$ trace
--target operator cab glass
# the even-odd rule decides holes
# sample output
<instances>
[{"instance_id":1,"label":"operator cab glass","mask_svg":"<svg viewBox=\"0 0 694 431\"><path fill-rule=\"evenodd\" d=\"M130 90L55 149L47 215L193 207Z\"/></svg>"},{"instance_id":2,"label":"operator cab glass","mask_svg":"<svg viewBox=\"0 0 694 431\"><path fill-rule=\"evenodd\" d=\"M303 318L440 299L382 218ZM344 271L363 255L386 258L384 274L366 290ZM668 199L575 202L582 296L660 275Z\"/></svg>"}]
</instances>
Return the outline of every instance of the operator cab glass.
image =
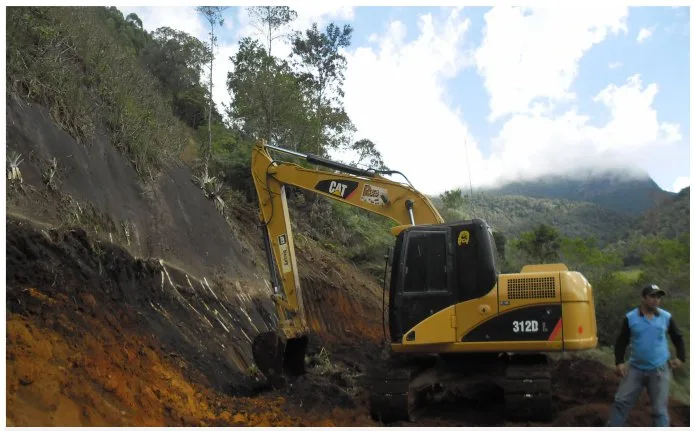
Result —
<instances>
[{"instance_id":1,"label":"operator cab glass","mask_svg":"<svg viewBox=\"0 0 694 431\"><path fill-rule=\"evenodd\" d=\"M399 342L404 333L431 315L456 303L484 296L495 286L498 274L495 263L496 251L491 229L483 220L475 219L471 220L439 225L427 225L415 226L404 231L397 237L392 260L390 299L390 329L392 341Z\"/></svg>"}]
</instances>

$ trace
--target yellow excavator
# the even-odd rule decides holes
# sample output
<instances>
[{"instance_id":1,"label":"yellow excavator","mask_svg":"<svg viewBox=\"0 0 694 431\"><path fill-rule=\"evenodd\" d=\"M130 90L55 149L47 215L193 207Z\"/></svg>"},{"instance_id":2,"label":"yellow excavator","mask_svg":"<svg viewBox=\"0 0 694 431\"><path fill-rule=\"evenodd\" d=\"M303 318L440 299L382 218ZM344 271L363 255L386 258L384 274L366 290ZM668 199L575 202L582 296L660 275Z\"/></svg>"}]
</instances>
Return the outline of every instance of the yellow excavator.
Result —
<instances>
[{"instance_id":1,"label":"yellow excavator","mask_svg":"<svg viewBox=\"0 0 694 431\"><path fill-rule=\"evenodd\" d=\"M389 259L392 265L390 272L388 318L391 357L385 367L373 371L369 383L370 416L379 421L411 420L414 408L424 399L440 398L441 394L468 390L483 382L490 382L501 389L509 419L547 419L551 417L551 385L548 353L593 349L597 344L597 326L591 285L581 273L569 270L564 264L525 265L519 274L500 274L496 268L496 250L491 229L484 220L476 219L446 223L428 198L407 183L396 182L385 177L401 172L365 170L320 157L269 145L261 141L252 150L252 176L258 196L261 222L279 324L278 332L261 333L253 341L252 350L256 364L275 388L284 386L287 375L303 374L309 328L306 322L285 190L288 184L389 218L399 224L390 230L396 240ZM270 150L288 154L329 170L310 169L291 163L272 159Z\"/></svg>"}]
</instances>

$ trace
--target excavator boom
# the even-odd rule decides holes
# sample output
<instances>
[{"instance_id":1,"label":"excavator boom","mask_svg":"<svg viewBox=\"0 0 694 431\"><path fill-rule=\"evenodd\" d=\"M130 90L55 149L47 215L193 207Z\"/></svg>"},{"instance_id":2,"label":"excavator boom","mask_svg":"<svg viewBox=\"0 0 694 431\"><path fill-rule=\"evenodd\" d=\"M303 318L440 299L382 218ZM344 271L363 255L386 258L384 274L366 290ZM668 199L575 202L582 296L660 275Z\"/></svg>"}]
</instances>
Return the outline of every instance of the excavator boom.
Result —
<instances>
[{"instance_id":1,"label":"excavator boom","mask_svg":"<svg viewBox=\"0 0 694 431\"><path fill-rule=\"evenodd\" d=\"M390 180L376 172L364 170L318 157L276 147L260 142L253 148L251 166L253 179L258 196L265 245L273 290L272 298L276 305L279 321L279 332L260 333L253 342L253 354L257 365L276 387L284 385L283 375L285 371L297 374L302 372L308 329L304 311L293 239L285 191L285 185L295 186L387 217L399 224L390 231L395 235L410 225L443 224L443 219L429 199L409 185ZM331 172L301 167L297 164L277 161L270 156L269 149L302 158L308 162L336 170Z\"/></svg>"}]
</instances>

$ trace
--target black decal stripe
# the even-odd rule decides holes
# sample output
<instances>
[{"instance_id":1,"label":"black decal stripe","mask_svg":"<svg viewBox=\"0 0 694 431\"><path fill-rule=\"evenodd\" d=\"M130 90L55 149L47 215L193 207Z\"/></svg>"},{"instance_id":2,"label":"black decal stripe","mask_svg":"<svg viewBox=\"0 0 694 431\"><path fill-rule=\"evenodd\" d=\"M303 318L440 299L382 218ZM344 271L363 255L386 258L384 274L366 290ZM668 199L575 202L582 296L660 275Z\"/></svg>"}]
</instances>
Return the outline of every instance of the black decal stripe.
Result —
<instances>
[{"instance_id":1,"label":"black decal stripe","mask_svg":"<svg viewBox=\"0 0 694 431\"><path fill-rule=\"evenodd\" d=\"M358 182L337 178L335 179L328 179L319 181L316 185L315 189L324 193L339 197L346 199L356 190L359 185ZM345 197L330 192L330 187L333 182L337 184L346 186L344 193Z\"/></svg>"},{"instance_id":2,"label":"black decal stripe","mask_svg":"<svg viewBox=\"0 0 694 431\"><path fill-rule=\"evenodd\" d=\"M501 311L498 315L493 315L486 318L480 321L475 325L468 330L468 333L476 329L480 326L492 320L500 317L512 312L515 312L529 308L540 307L549 307L558 304L554 302L552 303L545 303L524 305L524 306L514 308L509 310L505 310Z\"/></svg>"},{"instance_id":3,"label":"black decal stripe","mask_svg":"<svg viewBox=\"0 0 694 431\"><path fill-rule=\"evenodd\" d=\"M546 304L525 307L516 309L506 312L486 321L474 328L464 335L461 341L475 342L486 341L540 341L547 340L561 318L561 304Z\"/></svg>"}]
</instances>

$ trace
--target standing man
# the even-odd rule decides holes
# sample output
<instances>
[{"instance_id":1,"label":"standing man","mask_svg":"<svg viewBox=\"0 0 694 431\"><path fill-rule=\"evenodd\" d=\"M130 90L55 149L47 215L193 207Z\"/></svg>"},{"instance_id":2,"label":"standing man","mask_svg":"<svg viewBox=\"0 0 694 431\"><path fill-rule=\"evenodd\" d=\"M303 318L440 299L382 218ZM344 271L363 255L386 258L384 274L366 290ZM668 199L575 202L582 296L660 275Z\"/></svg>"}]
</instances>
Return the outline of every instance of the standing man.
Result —
<instances>
[{"instance_id":1,"label":"standing man","mask_svg":"<svg viewBox=\"0 0 694 431\"><path fill-rule=\"evenodd\" d=\"M636 403L645 385L651 402L654 425L660 427L669 427L668 402L671 373L670 368L675 369L685 361L685 350L683 338L670 313L658 307L665 292L654 284L643 287L641 305L627 313L624 319L615 347L616 371L622 378L608 421L608 426L623 426L631 410ZM669 335L676 349L676 358L671 360L666 333ZM624 363L625 350L631 339L631 354L629 364Z\"/></svg>"}]
</instances>

